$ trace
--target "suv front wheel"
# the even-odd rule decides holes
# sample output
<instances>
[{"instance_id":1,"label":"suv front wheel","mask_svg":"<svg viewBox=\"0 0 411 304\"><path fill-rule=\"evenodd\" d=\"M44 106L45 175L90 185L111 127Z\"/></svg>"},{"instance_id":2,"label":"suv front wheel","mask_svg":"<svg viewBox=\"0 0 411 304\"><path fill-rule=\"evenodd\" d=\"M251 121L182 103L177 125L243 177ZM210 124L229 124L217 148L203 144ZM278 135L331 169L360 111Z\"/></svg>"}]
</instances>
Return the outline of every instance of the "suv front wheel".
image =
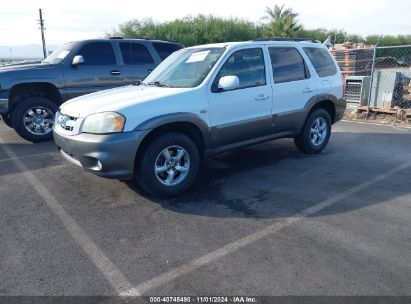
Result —
<instances>
[{"instance_id":1,"label":"suv front wheel","mask_svg":"<svg viewBox=\"0 0 411 304\"><path fill-rule=\"evenodd\" d=\"M142 154L142 160L137 159L136 171L136 175L135 179L142 189L155 196L159 196L165 198L178 195L186 191L194 181L199 170L200 158L198 149L195 143L187 136L181 133L167 133L160 136L150 143Z\"/></svg>"},{"instance_id":2,"label":"suv front wheel","mask_svg":"<svg viewBox=\"0 0 411 304\"><path fill-rule=\"evenodd\" d=\"M324 109L320 108L315 110L309 115L301 132L298 136L293 139L295 143L297 148L301 151L305 153L312 154L320 153L326 146L330 138L331 132L331 119L329 113Z\"/></svg>"},{"instance_id":3,"label":"suv front wheel","mask_svg":"<svg viewBox=\"0 0 411 304\"><path fill-rule=\"evenodd\" d=\"M37 142L46 141L52 139L52 128L54 124L54 120L55 114L58 110L58 106L50 100L42 97L29 97L18 103L12 114L12 124L16 132L23 138L32 142Z\"/></svg>"}]
</instances>

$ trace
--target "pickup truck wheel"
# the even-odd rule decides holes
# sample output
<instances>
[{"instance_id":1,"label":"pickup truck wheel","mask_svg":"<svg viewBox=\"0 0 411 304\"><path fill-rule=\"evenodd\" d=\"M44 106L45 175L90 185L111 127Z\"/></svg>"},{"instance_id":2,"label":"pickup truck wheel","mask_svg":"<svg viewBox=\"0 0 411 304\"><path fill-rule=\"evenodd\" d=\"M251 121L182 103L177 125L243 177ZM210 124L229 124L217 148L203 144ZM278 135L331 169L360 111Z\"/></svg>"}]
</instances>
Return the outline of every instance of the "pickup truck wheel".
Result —
<instances>
[{"instance_id":1,"label":"pickup truck wheel","mask_svg":"<svg viewBox=\"0 0 411 304\"><path fill-rule=\"evenodd\" d=\"M32 142L37 142L46 141L52 139L52 128L54 124L55 113L57 112L58 106L50 100L42 97L30 97L21 101L14 110L12 117L12 124L17 133L23 138Z\"/></svg>"},{"instance_id":2,"label":"pickup truck wheel","mask_svg":"<svg viewBox=\"0 0 411 304\"><path fill-rule=\"evenodd\" d=\"M12 128L12 126L10 116L9 114L1 114L2 118L2 119L7 126L11 128Z\"/></svg>"},{"instance_id":3,"label":"pickup truck wheel","mask_svg":"<svg viewBox=\"0 0 411 304\"><path fill-rule=\"evenodd\" d=\"M320 153L326 146L330 138L331 132L331 119L329 113L324 109L317 109L310 114L304 126L302 131L294 140L297 148L301 151L308 154L313 154Z\"/></svg>"},{"instance_id":4,"label":"pickup truck wheel","mask_svg":"<svg viewBox=\"0 0 411 304\"><path fill-rule=\"evenodd\" d=\"M157 138L151 143L148 146L142 155L141 163L137 163L136 175L135 179L142 189L155 196L166 198L178 195L186 191L194 181L198 173L200 160L198 149L194 142L187 136L181 133L167 133Z\"/></svg>"}]
</instances>

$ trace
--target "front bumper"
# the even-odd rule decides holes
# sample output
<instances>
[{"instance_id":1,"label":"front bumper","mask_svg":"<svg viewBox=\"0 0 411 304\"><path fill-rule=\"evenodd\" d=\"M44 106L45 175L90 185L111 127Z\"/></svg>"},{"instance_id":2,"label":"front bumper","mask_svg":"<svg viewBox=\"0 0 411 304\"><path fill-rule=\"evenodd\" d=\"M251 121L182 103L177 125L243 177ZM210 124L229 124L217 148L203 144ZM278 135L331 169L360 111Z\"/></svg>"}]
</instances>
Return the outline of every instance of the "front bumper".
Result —
<instances>
[{"instance_id":1,"label":"front bumper","mask_svg":"<svg viewBox=\"0 0 411 304\"><path fill-rule=\"evenodd\" d=\"M129 179L133 177L136 152L144 137L148 134L150 130L145 130L103 135L88 134L84 133L72 136L59 134L57 131L53 131L55 143L63 157L75 164L82 167L87 171L102 177L122 179Z\"/></svg>"}]
</instances>

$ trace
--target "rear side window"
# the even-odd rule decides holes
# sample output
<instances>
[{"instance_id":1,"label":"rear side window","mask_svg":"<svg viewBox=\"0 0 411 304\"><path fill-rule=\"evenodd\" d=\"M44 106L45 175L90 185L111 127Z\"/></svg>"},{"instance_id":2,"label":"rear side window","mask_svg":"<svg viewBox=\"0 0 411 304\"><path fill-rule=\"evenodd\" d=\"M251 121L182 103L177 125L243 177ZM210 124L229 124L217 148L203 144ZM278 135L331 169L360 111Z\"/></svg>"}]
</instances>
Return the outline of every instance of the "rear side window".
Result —
<instances>
[{"instance_id":1,"label":"rear side window","mask_svg":"<svg viewBox=\"0 0 411 304\"><path fill-rule=\"evenodd\" d=\"M307 68L302 57L296 48L290 47L274 47L269 48L269 52L273 71L274 83L281 83L302 80L309 78L310 76Z\"/></svg>"},{"instance_id":2,"label":"rear side window","mask_svg":"<svg viewBox=\"0 0 411 304\"><path fill-rule=\"evenodd\" d=\"M137 65L150 64L154 63L154 61L150 53L147 48L143 45L139 43L120 42L120 48L123 59L124 64L129 65Z\"/></svg>"},{"instance_id":3,"label":"rear side window","mask_svg":"<svg viewBox=\"0 0 411 304\"><path fill-rule=\"evenodd\" d=\"M110 42L90 42L85 45L79 50L78 55L82 55L84 60L84 65L116 65L116 61L114 51Z\"/></svg>"},{"instance_id":4,"label":"rear side window","mask_svg":"<svg viewBox=\"0 0 411 304\"><path fill-rule=\"evenodd\" d=\"M162 61L163 60L165 59L174 52L183 48L181 45L173 43L153 43L153 46L158 53Z\"/></svg>"},{"instance_id":5,"label":"rear side window","mask_svg":"<svg viewBox=\"0 0 411 304\"><path fill-rule=\"evenodd\" d=\"M331 76L335 75L337 72L334 61L332 59L328 51L322 48L311 48L305 47L307 48L303 48L306 54L312 63L316 71L320 77L324 77Z\"/></svg>"}]
</instances>

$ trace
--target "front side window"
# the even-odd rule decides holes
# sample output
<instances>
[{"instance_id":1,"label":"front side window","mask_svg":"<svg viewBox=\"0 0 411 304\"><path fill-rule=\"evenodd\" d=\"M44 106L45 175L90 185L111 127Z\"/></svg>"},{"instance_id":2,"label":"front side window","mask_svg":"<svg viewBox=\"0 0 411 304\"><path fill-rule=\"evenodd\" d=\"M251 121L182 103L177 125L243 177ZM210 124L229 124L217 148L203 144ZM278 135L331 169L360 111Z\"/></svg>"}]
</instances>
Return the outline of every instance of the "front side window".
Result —
<instances>
[{"instance_id":1,"label":"front side window","mask_svg":"<svg viewBox=\"0 0 411 304\"><path fill-rule=\"evenodd\" d=\"M225 52L225 48L195 48L183 49L173 53L168 57L143 80L142 85L155 85L165 87L173 87L190 88L195 87L202 83L220 57Z\"/></svg>"},{"instance_id":2,"label":"front side window","mask_svg":"<svg viewBox=\"0 0 411 304\"><path fill-rule=\"evenodd\" d=\"M309 73L307 68L302 57L296 48L290 47L270 47L269 52L272 66L274 81L276 83L281 83L293 81L303 80L309 78Z\"/></svg>"},{"instance_id":3,"label":"front side window","mask_svg":"<svg viewBox=\"0 0 411 304\"><path fill-rule=\"evenodd\" d=\"M152 57L147 48L143 45L139 43L120 42L120 48L123 59L124 64L129 65L137 65L150 64L154 63L154 61Z\"/></svg>"},{"instance_id":4,"label":"front side window","mask_svg":"<svg viewBox=\"0 0 411 304\"><path fill-rule=\"evenodd\" d=\"M322 77L332 76L336 74L337 72L334 61L332 60L331 56L328 51L322 48L313 48L305 47L303 49L307 56L310 60L319 76Z\"/></svg>"},{"instance_id":5,"label":"front side window","mask_svg":"<svg viewBox=\"0 0 411 304\"><path fill-rule=\"evenodd\" d=\"M115 55L111 43L107 42L92 42L85 45L78 51L77 55L83 56L84 61L84 65L116 65L116 60Z\"/></svg>"},{"instance_id":6,"label":"front side window","mask_svg":"<svg viewBox=\"0 0 411 304\"><path fill-rule=\"evenodd\" d=\"M70 53L76 44L73 42L65 44L56 50L45 59L41 62L43 63L52 64L58 64L62 62Z\"/></svg>"},{"instance_id":7,"label":"front side window","mask_svg":"<svg viewBox=\"0 0 411 304\"><path fill-rule=\"evenodd\" d=\"M237 89L266 85L266 79L264 57L263 52L261 48L254 48L252 49L245 49L234 52L227 60L219 72L213 84L213 91L215 91L215 88L220 78L226 76L237 76L239 79L239 83L240 85Z\"/></svg>"}]
</instances>

